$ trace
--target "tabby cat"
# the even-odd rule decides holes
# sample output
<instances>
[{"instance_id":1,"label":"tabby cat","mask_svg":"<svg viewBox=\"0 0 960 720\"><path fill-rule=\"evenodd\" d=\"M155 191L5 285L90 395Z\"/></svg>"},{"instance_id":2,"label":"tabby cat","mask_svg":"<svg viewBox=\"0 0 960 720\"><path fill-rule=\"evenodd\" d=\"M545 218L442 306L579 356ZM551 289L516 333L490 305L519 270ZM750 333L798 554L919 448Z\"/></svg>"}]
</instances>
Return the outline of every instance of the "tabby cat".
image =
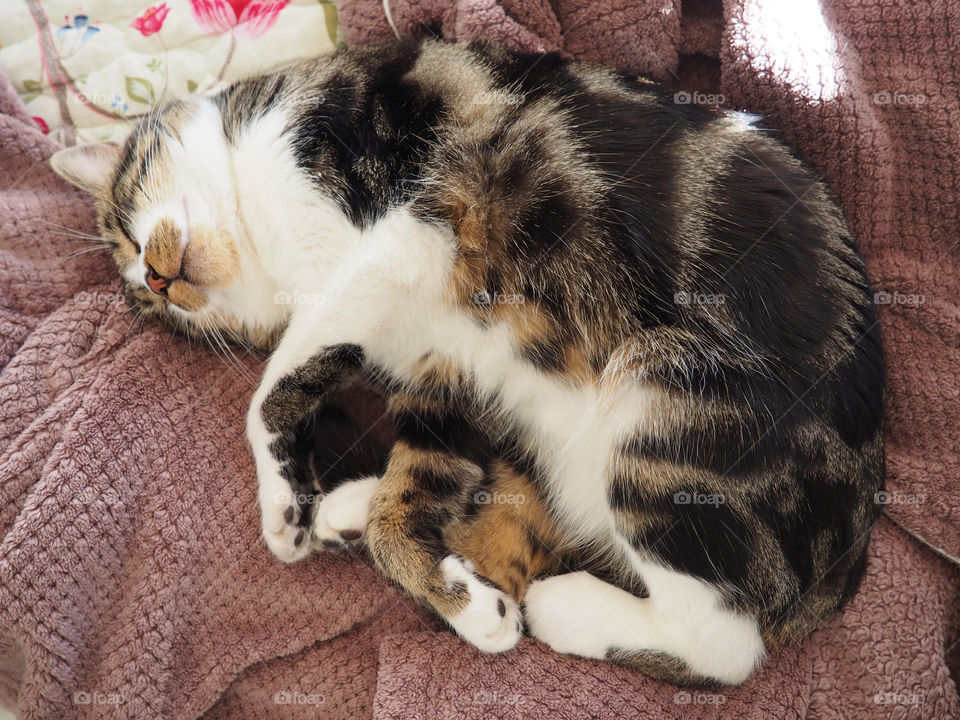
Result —
<instances>
[{"instance_id":1,"label":"tabby cat","mask_svg":"<svg viewBox=\"0 0 960 720\"><path fill-rule=\"evenodd\" d=\"M801 639L842 606L859 584L883 475L881 345L865 269L843 219L820 180L750 116L676 102L671 92L602 67L545 55L516 54L482 43L450 45L430 40L346 49L235 84L216 94L171 102L141 122L124 146L101 144L63 150L51 161L58 173L96 196L100 226L130 295L145 312L196 336L215 332L272 353L248 414L247 430L257 467L264 539L280 560L296 561L317 548L365 545L378 568L483 651L506 651L526 632L560 652L611 660L677 683L740 684L771 648ZM321 497L304 453L310 421L334 392L364 375L384 386L397 435L383 474L345 482Z\"/></svg>"}]
</instances>

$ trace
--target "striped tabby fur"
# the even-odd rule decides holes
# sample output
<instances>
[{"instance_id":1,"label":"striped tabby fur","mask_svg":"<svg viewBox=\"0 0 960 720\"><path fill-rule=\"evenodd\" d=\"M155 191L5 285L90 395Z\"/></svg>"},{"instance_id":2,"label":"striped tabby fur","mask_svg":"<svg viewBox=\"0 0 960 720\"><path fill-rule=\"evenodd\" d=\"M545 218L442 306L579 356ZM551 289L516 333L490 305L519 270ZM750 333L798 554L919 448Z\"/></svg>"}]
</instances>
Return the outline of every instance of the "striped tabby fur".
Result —
<instances>
[{"instance_id":1,"label":"striped tabby fur","mask_svg":"<svg viewBox=\"0 0 960 720\"><path fill-rule=\"evenodd\" d=\"M600 67L483 46L424 42L349 49L232 85L215 96L174 101L139 125L124 147L101 145L64 151L53 159L56 170L97 197L101 226L129 291L146 312L195 335L217 333L273 352L249 415L248 433L257 463L265 540L278 557L291 562L318 548L366 545L379 568L480 648L492 652L511 648L525 629L559 651L614 660L677 683L740 683L770 648L802 638L838 610L857 588L883 476L883 366L879 335L865 271L840 212L817 177L747 116L674 103L669 92ZM387 389L397 437L382 475L342 484L320 500L306 456L309 422L332 392L362 375L375 376Z\"/></svg>"}]
</instances>

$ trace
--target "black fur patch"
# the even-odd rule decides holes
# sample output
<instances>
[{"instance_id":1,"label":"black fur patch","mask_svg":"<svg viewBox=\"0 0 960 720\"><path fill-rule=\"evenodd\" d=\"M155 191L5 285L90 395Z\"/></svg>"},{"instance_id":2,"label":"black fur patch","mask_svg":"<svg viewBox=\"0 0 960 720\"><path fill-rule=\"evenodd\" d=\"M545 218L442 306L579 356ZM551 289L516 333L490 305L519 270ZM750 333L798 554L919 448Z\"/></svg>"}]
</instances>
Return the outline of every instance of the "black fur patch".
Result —
<instances>
[{"instance_id":1,"label":"black fur patch","mask_svg":"<svg viewBox=\"0 0 960 720\"><path fill-rule=\"evenodd\" d=\"M413 448L429 450L461 457L481 467L485 466L491 452L490 444L465 415L451 410L447 409L434 412L415 412L404 410L397 412L394 416L397 438Z\"/></svg>"},{"instance_id":2,"label":"black fur patch","mask_svg":"<svg viewBox=\"0 0 960 720\"><path fill-rule=\"evenodd\" d=\"M264 424L271 433L284 433L310 415L329 394L350 380L363 364L365 356L361 347L351 344L342 344L327 348L290 374L280 379L265 398L261 410Z\"/></svg>"}]
</instances>

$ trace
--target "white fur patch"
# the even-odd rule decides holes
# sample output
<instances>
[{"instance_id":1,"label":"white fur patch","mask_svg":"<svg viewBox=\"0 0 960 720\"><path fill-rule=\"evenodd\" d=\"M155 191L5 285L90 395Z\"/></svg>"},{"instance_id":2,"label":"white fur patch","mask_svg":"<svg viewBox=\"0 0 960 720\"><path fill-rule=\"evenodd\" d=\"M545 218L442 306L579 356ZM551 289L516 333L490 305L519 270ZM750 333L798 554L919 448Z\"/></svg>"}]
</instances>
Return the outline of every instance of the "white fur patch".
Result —
<instances>
[{"instance_id":1,"label":"white fur patch","mask_svg":"<svg viewBox=\"0 0 960 720\"><path fill-rule=\"evenodd\" d=\"M459 584L465 586L470 595L470 602L461 612L454 616L445 618L457 634L484 652L493 653L503 652L514 647L521 636L521 616L519 608L512 598L499 590L480 581L473 572L471 566L458 557L451 555L441 561L440 570L449 587Z\"/></svg>"},{"instance_id":2,"label":"white fur patch","mask_svg":"<svg viewBox=\"0 0 960 720\"><path fill-rule=\"evenodd\" d=\"M271 552L285 562L295 562L307 556L313 550L308 529L295 524L296 516L293 523L287 522L285 515L290 507L296 507L293 491L288 481L278 474L266 473L258 473L258 494L261 512L262 535Z\"/></svg>"},{"instance_id":3,"label":"white fur patch","mask_svg":"<svg viewBox=\"0 0 960 720\"><path fill-rule=\"evenodd\" d=\"M559 652L601 659L613 648L664 652L680 659L695 673L724 683L739 684L749 676L764 655L764 646L754 619L733 613L720 605L718 593L706 584L684 574L663 570L648 598L640 598L584 572L554 576L531 584L524 598L524 612L529 633Z\"/></svg>"},{"instance_id":4,"label":"white fur patch","mask_svg":"<svg viewBox=\"0 0 960 720\"><path fill-rule=\"evenodd\" d=\"M317 507L313 521L313 534L316 547L323 549L331 543L341 544L346 540L350 542L359 540L360 538L345 538L342 533L359 533L361 538L366 532L370 502L380 481L380 477L370 477L362 479L344 482L326 495ZM326 540L328 545L323 545Z\"/></svg>"}]
</instances>

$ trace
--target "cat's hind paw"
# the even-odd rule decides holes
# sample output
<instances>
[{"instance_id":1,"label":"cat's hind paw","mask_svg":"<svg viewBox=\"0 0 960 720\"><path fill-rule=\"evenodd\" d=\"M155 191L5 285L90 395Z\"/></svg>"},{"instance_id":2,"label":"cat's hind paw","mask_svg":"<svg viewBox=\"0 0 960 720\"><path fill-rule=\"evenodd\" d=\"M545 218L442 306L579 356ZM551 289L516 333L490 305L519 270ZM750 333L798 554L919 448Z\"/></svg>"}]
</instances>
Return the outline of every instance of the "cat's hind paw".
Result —
<instances>
[{"instance_id":1,"label":"cat's hind paw","mask_svg":"<svg viewBox=\"0 0 960 720\"><path fill-rule=\"evenodd\" d=\"M370 502L379 482L379 477L369 477L345 482L326 495L317 507L313 522L313 543L318 549L339 551L355 549L363 544L367 526Z\"/></svg>"},{"instance_id":2,"label":"cat's hind paw","mask_svg":"<svg viewBox=\"0 0 960 720\"><path fill-rule=\"evenodd\" d=\"M440 562L440 570L449 588L462 585L469 595L469 602L456 614L445 618L458 635L484 652L497 653L512 649L522 636L522 618L520 608L510 596L482 580L477 576L471 563L455 555L449 555Z\"/></svg>"}]
</instances>

